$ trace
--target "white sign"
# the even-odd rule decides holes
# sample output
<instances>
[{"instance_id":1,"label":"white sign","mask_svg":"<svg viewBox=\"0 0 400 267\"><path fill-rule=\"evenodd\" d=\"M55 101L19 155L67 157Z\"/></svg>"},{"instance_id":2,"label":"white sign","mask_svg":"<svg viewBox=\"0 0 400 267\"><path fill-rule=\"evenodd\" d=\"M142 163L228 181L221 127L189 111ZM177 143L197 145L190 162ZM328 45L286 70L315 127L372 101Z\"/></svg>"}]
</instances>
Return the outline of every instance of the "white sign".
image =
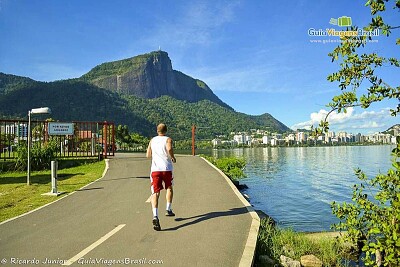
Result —
<instances>
[{"instance_id":1,"label":"white sign","mask_svg":"<svg viewBox=\"0 0 400 267\"><path fill-rule=\"evenodd\" d=\"M73 135L74 133L74 124L72 123L63 123L53 122L49 122L48 125L48 134L51 135Z\"/></svg>"}]
</instances>

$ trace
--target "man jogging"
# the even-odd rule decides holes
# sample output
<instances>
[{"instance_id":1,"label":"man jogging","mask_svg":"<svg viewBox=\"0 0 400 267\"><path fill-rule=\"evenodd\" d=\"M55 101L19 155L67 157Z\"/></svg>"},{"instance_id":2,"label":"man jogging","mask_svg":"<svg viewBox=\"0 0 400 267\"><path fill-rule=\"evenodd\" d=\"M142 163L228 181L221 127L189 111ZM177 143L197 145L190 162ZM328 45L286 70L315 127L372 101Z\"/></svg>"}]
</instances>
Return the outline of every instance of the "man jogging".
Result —
<instances>
[{"instance_id":1,"label":"man jogging","mask_svg":"<svg viewBox=\"0 0 400 267\"><path fill-rule=\"evenodd\" d=\"M172 186L173 180L172 172L173 168L172 163L176 162L173 150L172 139L166 136L167 128L165 124L162 123L157 126L157 131L158 135L150 140L147 150L147 158L152 158L151 171L151 193L152 191L151 201L153 213L153 226L154 230L159 231L161 230L158 214L158 203L160 192L160 190L164 189L163 184L164 183L166 190L166 199L167 203L166 208L166 216L175 216L171 208L173 196L173 190Z\"/></svg>"}]
</instances>

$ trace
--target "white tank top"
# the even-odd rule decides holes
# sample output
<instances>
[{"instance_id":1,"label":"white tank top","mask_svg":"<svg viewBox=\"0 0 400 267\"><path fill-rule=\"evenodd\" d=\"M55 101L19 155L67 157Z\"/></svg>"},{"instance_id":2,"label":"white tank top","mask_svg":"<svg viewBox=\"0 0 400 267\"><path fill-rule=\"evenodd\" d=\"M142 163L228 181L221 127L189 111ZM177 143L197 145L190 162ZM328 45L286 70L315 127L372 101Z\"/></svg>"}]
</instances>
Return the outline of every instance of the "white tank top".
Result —
<instances>
[{"instance_id":1,"label":"white tank top","mask_svg":"<svg viewBox=\"0 0 400 267\"><path fill-rule=\"evenodd\" d=\"M173 167L172 162L168 154L166 146L168 137L166 136L157 136L153 138L152 138L151 142L152 158L151 172L160 171L172 171Z\"/></svg>"}]
</instances>

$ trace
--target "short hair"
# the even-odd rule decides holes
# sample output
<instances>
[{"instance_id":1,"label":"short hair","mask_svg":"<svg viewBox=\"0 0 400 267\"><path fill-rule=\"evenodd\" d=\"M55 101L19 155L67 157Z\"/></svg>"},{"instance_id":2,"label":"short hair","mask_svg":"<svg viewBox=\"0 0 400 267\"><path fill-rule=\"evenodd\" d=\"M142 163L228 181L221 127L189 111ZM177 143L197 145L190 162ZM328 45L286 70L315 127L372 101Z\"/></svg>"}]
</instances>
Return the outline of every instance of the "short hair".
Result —
<instances>
[{"instance_id":1,"label":"short hair","mask_svg":"<svg viewBox=\"0 0 400 267\"><path fill-rule=\"evenodd\" d=\"M164 123L160 123L157 127L157 133L165 134L167 131L167 127Z\"/></svg>"}]
</instances>

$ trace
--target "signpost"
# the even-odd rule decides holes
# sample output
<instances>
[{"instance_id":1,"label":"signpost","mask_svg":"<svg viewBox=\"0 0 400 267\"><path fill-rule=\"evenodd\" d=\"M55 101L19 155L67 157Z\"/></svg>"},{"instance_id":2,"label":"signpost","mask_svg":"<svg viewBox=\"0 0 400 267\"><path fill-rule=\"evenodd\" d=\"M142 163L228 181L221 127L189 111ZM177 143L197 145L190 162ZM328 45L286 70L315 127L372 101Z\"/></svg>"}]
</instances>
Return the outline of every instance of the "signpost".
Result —
<instances>
[{"instance_id":1,"label":"signpost","mask_svg":"<svg viewBox=\"0 0 400 267\"><path fill-rule=\"evenodd\" d=\"M65 123L53 122L49 122L48 125L48 134L51 135L73 135L74 133L74 124L72 123Z\"/></svg>"},{"instance_id":2,"label":"signpost","mask_svg":"<svg viewBox=\"0 0 400 267\"><path fill-rule=\"evenodd\" d=\"M74 133L74 123L67 123L53 122L49 122L48 125L48 134L51 135L73 135ZM58 196L58 195L62 194L62 192L58 192L57 187L57 180L58 162L56 161L51 161L51 175L52 187L51 192L43 194L44 195Z\"/></svg>"}]
</instances>

